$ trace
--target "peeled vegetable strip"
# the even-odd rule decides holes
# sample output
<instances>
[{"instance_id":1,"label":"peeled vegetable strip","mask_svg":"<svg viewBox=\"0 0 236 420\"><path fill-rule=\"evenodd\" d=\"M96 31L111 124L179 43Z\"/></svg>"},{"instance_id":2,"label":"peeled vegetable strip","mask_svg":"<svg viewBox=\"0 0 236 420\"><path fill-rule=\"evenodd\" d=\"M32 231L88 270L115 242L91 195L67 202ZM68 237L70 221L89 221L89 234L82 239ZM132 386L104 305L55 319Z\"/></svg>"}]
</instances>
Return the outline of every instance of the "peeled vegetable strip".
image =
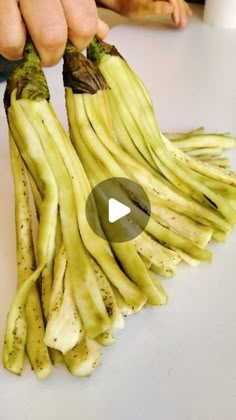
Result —
<instances>
[{"instance_id":1,"label":"peeled vegetable strip","mask_svg":"<svg viewBox=\"0 0 236 420\"><path fill-rule=\"evenodd\" d=\"M54 311L47 324L46 332L45 337L45 343L50 347L59 350L63 353L65 353L72 349L82 337L82 333L83 331L81 319L77 311L73 296L72 284L71 283L70 275L67 268L65 275L63 296L60 307L58 306Z\"/></svg>"},{"instance_id":2,"label":"peeled vegetable strip","mask_svg":"<svg viewBox=\"0 0 236 420\"><path fill-rule=\"evenodd\" d=\"M230 171L224 170L218 169L220 168L215 168L208 164L202 162L198 160L194 159L180 151L177 147L176 149L162 134L162 138L166 146L171 153L176 156L179 160L183 162L187 165L192 169L204 175L208 176L213 179L224 182L229 185L236 186L236 174Z\"/></svg>"},{"instance_id":3,"label":"peeled vegetable strip","mask_svg":"<svg viewBox=\"0 0 236 420\"><path fill-rule=\"evenodd\" d=\"M63 243L55 256L54 263L53 283L51 295L50 299L49 312L48 318L49 320L61 305L63 297L64 287L64 280L67 263L67 260L64 246Z\"/></svg>"},{"instance_id":4,"label":"peeled vegetable strip","mask_svg":"<svg viewBox=\"0 0 236 420\"><path fill-rule=\"evenodd\" d=\"M221 155L222 151L222 149L218 147L210 148L206 147L208 148L204 148L198 149L200 148L195 149L192 149L185 152L190 156L195 157L197 158L198 157L200 158L201 156L208 155L212 157L219 156ZM179 149L183 150L182 148ZM178 147L177 144L176 146Z\"/></svg>"},{"instance_id":5,"label":"peeled vegetable strip","mask_svg":"<svg viewBox=\"0 0 236 420\"><path fill-rule=\"evenodd\" d=\"M111 345L115 343L115 337L112 332L112 330L108 330L108 331L102 334L96 338L97 343L99 343L101 345L106 347Z\"/></svg>"},{"instance_id":6,"label":"peeled vegetable strip","mask_svg":"<svg viewBox=\"0 0 236 420\"><path fill-rule=\"evenodd\" d=\"M113 291L117 301L117 303L120 309L123 316L125 317L133 315L135 313L132 309L132 307L126 303L122 296L117 289L113 286L112 287Z\"/></svg>"},{"instance_id":7,"label":"peeled vegetable strip","mask_svg":"<svg viewBox=\"0 0 236 420\"><path fill-rule=\"evenodd\" d=\"M40 282L40 289L42 304L43 312L46 319L48 319L49 305L51 294L53 279L53 266L55 254L55 245L58 229L59 220L57 217L57 225L56 234L52 235L50 242L48 251L47 262L43 271L42 272ZM28 175L35 206L37 217L38 220L40 217L40 209L42 202L42 198L37 186L37 185L29 171Z\"/></svg>"},{"instance_id":8,"label":"peeled vegetable strip","mask_svg":"<svg viewBox=\"0 0 236 420\"><path fill-rule=\"evenodd\" d=\"M173 276L176 272L176 266L181 260L177 253L163 246L155 241L148 235L144 232L143 232L131 241L134 242L136 249L139 253L149 264L149 268L155 266L155 271L164 277L168 278Z\"/></svg>"},{"instance_id":9,"label":"peeled vegetable strip","mask_svg":"<svg viewBox=\"0 0 236 420\"><path fill-rule=\"evenodd\" d=\"M226 149L235 147L235 138L228 135L220 134L206 134L202 135L198 135L190 136L186 138L183 140L179 140L175 141L175 146L180 148L183 151L189 151L193 149L196 150L198 147L198 149L203 148L210 148L214 149L215 148Z\"/></svg>"},{"instance_id":10,"label":"peeled vegetable strip","mask_svg":"<svg viewBox=\"0 0 236 420\"><path fill-rule=\"evenodd\" d=\"M155 165L153 163L153 168L149 163L143 156L136 147L136 145L131 141L130 140L130 136L128 131L121 116L117 113L116 108L116 104L111 101L109 102L112 116L112 122L115 133L119 133L119 137L117 138L116 136L116 141L121 145L122 149L126 151L127 152L129 156L131 156L145 168L146 168L150 171L152 170L155 175L155 171L154 169ZM112 92L108 92L108 96L110 96Z\"/></svg>"},{"instance_id":11,"label":"peeled vegetable strip","mask_svg":"<svg viewBox=\"0 0 236 420\"><path fill-rule=\"evenodd\" d=\"M186 132L175 132L177 133L171 132L165 132L164 134L168 139L172 141L176 141L184 139L187 139L192 136L197 135L204 135L204 127L200 127L193 130ZM148 95L147 95L148 97L150 96Z\"/></svg>"},{"instance_id":12,"label":"peeled vegetable strip","mask_svg":"<svg viewBox=\"0 0 236 420\"><path fill-rule=\"evenodd\" d=\"M29 202L29 196L26 177L25 170L22 160L12 137L10 133L9 140L12 172L14 181L15 195L15 215L16 231L17 253L17 267L18 287L31 275L35 268L35 260L31 221L31 214ZM38 291L36 285L33 285L29 293L25 308L27 326L26 349L32 368L39 379L45 379L51 372L51 363L47 347L44 343L44 325L42 311Z\"/></svg>"},{"instance_id":13,"label":"peeled vegetable strip","mask_svg":"<svg viewBox=\"0 0 236 420\"><path fill-rule=\"evenodd\" d=\"M66 260L64 247L62 244L61 230L59 217L57 217L57 224L55 240L55 251L53 263L49 273L50 273L50 288L42 297L47 300L48 314L47 312L46 320L48 320L50 316L49 312L52 298L53 300L52 294L55 283L57 283L57 276L54 277L56 263L58 259L59 253L63 257L59 260L62 261L65 265L61 275L63 280L66 264ZM42 198L35 182L29 171L28 174L31 190L33 196L37 217L38 219L40 216L40 207L42 202ZM49 352L51 360L54 366L60 366L63 362L63 358L62 353L54 348L49 348Z\"/></svg>"},{"instance_id":14,"label":"peeled vegetable strip","mask_svg":"<svg viewBox=\"0 0 236 420\"><path fill-rule=\"evenodd\" d=\"M224 157L219 158L209 159L208 157L203 159L203 158L201 155L201 160L207 161L209 164L217 166L224 168L228 168L230 165L229 159L227 158L222 158Z\"/></svg>"},{"instance_id":15,"label":"peeled vegetable strip","mask_svg":"<svg viewBox=\"0 0 236 420\"><path fill-rule=\"evenodd\" d=\"M52 173L47 161L38 136L33 127L30 120L27 118L21 105L21 101L27 101L26 99L14 100L8 110L8 117L10 126L10 130L13 134L14 139L20 152L23 157L27 167L31 171L32 165L44 185L43 198L41 209L40 221L38 231L37 249L36 249L38 261L44 260L47 255L49 243L53 233L55 234L56 226L57 213L58 197L56 184ZM45 243L45 235L48 235L48 241ZM31 106L31 101L28 100L28 105ZM43 223L45 218L47 223ZM41 234L44 240L41 240Z\"/></svg>"},{"instance_id":16,"label":"peeled vegetable strip","mask_svg":"<svg viewBox=\"0 0 236 420\"><path fill-rule=\"evenodd\" d=\"M74 348L64 355L65 362L68 369L73 375L81 377L90 376L94 369L100 365L101 361L101 352L100 347L95 341L88 338L89 337L84 337L84 339L74 347Z\"/></svg>"},{"instance_id":17,"label":"peeled vegetable strip","mask_svg":"<svg viewBox=\"0 0 236 420\"><path fill-rule=\"evenodd\" d=\"M50 239L50 241L48 249L48 258L47 263L45 267L42 272L41 279L41 287L42 301L44 314L47 319L49 308L49 304L51 292L53 277L52 279L53 273L53 264L55 248L55 234L53 234Z\"/></svg>"},{"instance_id":18,"label":"peeled vegetable strip","mask_svg":"<svg viewBox=\"0 0 236 420\"><path fill-rule=\"evenodd\" d=\"M172 229L176 232L181 234L185 237L191 240L198 246L202 248L206 248L205 247L211 239L213 232L214 231L210 228L202 225L198 223L186 216L175 212L169 209L163 207L157 206L152 206L152 213L154 218L161 223Z\"/></svg>"},{"instance_id":19,"label":"peeled vegetable strip","mask_svg":"<svg viewBox=\"0 0 236 420\"><path fill-rule=\"evenodd\" d=\"M91 258L91 263L93 267L97 280L102 296L109 317L111 321L111 326L114 328L123 328L124 324L123 318L121 313L119 309L110 283L102 270L95 260ZM103 334L107 334L107 331L106 333Z\"/></svg>"},{"instance_id":20,"label":"peeled vegetable strip","mask_svg":"<svg viewBox=\"0 0 236 420\"><path fill-rule=\"evenodd\" d=\"M19 66L12 74L8 82L4 99L10 131L20 153L23 157L28 168L33 165L39 177L45 186L41 211L41 218L38 226L37 247L37 251L38 264L34 272L27 277L17 292L9 311L7 319L4 348L4 366L9 370L18 374L22 373L24 347L26 338L27 328L25 314L25 307L29 292L31 288L37 280L46 264L48 247L52 233L56 226L56 219L58 199L57 194L57 189L51 172L48 166L42 149L34 130L22 111L20 105L21 98L24 97L30 102L34 102L36 96L38 101L48 97L48 92L45 80L40 68L39 59L35 57L31 47L27 46L25 52L25 56L24 63ZM24 79L25 70L29 78ZM37 91L37 95L35 95L35 86Z\"/></svg>"}]
</instances>

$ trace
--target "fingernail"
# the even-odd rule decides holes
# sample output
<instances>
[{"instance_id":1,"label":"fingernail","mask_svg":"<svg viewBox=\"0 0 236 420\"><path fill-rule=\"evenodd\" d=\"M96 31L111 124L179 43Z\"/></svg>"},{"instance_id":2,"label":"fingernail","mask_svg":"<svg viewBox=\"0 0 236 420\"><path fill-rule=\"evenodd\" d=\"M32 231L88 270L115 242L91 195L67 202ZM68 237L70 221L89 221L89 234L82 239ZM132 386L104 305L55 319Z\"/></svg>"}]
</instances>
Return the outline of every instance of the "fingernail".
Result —
<instances>
[{"instance_id":1,"label":"fingernail","mask_svg":"<svg viewBox=\"0 0 236 420\"><path fill-rule=\"evenodd\" d=\"M51 54L45 50L41 50L40 52L39 50L40 60L41 58L41 63L43 67L50 67L55 65L59 62L63 55L63 51L61 51L61 54L56 54L58 55Z\"/></svg>"},{"instance_id":2,"label":"fingernail","mask_svg":"<svg viewBox=\"0 0 236 420\"><path fill-rule=\"evenodd\" d=\"M103 21L100 19L98 19L98 26L97 35L101 38L103 39L104 38L108 35L109 30L109 26Z\"/></svg>"}]
</instances>

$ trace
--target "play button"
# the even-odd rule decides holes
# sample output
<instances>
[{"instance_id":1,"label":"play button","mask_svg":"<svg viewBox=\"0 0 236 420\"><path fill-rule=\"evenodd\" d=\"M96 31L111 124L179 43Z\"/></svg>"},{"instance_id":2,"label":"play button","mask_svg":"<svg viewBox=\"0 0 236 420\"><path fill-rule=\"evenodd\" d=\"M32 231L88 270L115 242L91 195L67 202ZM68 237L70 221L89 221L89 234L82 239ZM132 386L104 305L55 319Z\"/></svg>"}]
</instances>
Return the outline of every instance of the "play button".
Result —
<instances>
[{"instance_id":1,"label":"play button","mask_svg":"<svg viewBox=\"0 0 236 420\"><path fill-rule=\"evenodd\" d=\"M113 223L125 216L129 214L131 212L130 208L115 199L111 198L108 202L108 219L110 223Z\"/></svg>"},{"instance_id":2,"label":"play button","mask_svg":"<svg viewBox=\"0 0 236 420\"><path fill-rule=\"evenodd\" d=\"M95 233L104 239L107 239L111 242L126 242L138 236L145 228L149 220L150 212L150 203L146 193L142 187L132 180L125 178L110 178L98 184L91 192L88 197L86 204L86 217L89 224Z\"/></svg>"}]
</instances>

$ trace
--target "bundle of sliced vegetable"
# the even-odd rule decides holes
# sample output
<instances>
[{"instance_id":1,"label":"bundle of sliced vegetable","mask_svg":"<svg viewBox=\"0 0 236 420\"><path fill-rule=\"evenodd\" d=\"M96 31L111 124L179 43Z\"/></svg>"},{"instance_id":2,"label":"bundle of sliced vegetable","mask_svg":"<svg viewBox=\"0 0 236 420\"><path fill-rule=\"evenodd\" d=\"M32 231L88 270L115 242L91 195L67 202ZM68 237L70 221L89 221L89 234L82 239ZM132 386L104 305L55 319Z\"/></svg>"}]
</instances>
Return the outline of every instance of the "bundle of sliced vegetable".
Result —
<instances>
[{"instance_id":1,"label":"bundle of sliced vegetable","mask_svg":"<svg viewBox=\"0 0 236 420\"><path fill-rule=\"evenodd\" d=\"M201 129L182 135L161 134L157 126L150 98L143 84L113 47L94 39L87 52L96 64L77 52L69 42L65 50L63 75L66 92L66 102L71 141L64 131L49 101L48 87L36 52L30 40L26 45L23 63L15 69L7 84L5 103L10 133L9 137L15 192L16 227L18 270L18 289L7 318L4 348L4 366L11 372L22 374L25 351L38 378L44 378L51 373L51 361L55 366L64 363L73 375L88 376L101 362L101 347L115 343L114 330L124 326L123 317L138 312L147 302L154 306L167 303L167 294L153 271L166 278L173 276L181 259L194 266L201 261L211 262L211 252L206 248L212 237L223 242L236 220L236 178L233 173L213 165L204 163L186 154L194 151L197 157L201 155L201 149L220 149L233 146L234 140L227 134L206 136ZM94 198L91 209L98 234L93 232L86 219L86 203L92 188L108 178L113 178L112 186L132 209L135 217L131 224L125 219L121 222L124 229L129 230L141 225L147 210L141 196L119 182L119 178L126 178L136 182L145 189L151 204L151 212L148 224L140 235L127 242L116 243L110 235L108 219L102 210L109 197L109 192L100 191ZM30 192L33 196L36 212L37 233L35 243L32 238L32 210L29 205ZM208 151L207 157L214 155Z\"/></svg>"},{"instance_id":2,"label":"bundle of sliced vegetable","mask_svg":"<svg viewBox=\"0 0 236 420\"><path fill-rule=\"evenodd\" d=\"M10 142L12 153L12 164L15 186L18 269L19 287L10 309L7 319L4 347L4 365L8 370L17 374L22 374L25 346L33 368L39 378L47 377L51 369L48 347L52 361L59 365L63 359L69 370L77 376L89 375L100 362L100 349L97 342L107 345L113 343L112 328L123 327L123 317L116 298L118 294L126 312L140 310L147 301L147 297L143 291L149 279L147 275L143 280L136 266L130 274L120 268L108 242L101 239L90 229L85 217L85 203L91 189L87 177L70 141L59 122L50 104L47 84L41 69L39 59L33 46L29 41L25 50L24 63L16 69L9 79L5 95L5 104L10 132ZM35 249L36 263L34 263L34 252L31 231L31 220L24 171L24 166L28 172L32 194L34 199L38 217L37 234ZM125 256L123 251L122 260L129 266L128 254ZM140 282L141 288L131 280L137 276ZM40 301L37 297L38 286L40 290ZM151 289L154 283L150 279ZM145 267L141 270L146 274ZM96 207L93 215L96 217Z\"/></svg>"},{"instance_id":3,"label":"bundle of sliced vegetable","mask_svg":"<svg viewBox=\"0 0 236 420\"><path fill-rule=\"evenodd\" d=\"M223 238L222 232L228 232L236 220L236 212L234 206L236 198L236 177L234 173L199 160L189 156L178 148L161 133L158 127L149 95L139 78L131 69L115 48L95 38L88 47L88 55L98 66L110 88L107 93L111 110L111 116L116 138L123 149L139 162L144 164L161 183L186 198L190 197L195 200L192 212L189 216L202 223L214 229L214 237ZM203 209L200 216L195 214L195 205L200 205ZM207 212L214 212L214 216ZM233 139L228 142L232 145Z\"/></svg>"}]
</instances>

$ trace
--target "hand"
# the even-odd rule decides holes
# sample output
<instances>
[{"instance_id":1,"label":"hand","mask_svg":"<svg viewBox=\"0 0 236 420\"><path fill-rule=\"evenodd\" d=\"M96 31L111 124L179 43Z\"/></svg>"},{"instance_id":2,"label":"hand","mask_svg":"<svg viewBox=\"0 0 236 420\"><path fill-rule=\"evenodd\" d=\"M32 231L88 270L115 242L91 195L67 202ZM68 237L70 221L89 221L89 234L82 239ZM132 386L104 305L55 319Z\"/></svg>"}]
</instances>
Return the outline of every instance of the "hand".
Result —
<instances>
[{"instance_id":1,"label":"hand","mask_svg":"<svg viewBox=\"0 0 236 420\"><path fill-rule=\"evenodd\" d=\"M191 16L192 14L191 10L188 4L183 0L168 0L164 1L158 0L101 0L101 3L113 10L125 16L134 17L138 17L150 15L172 15L172 19L177 26L184 27L187 22L187 18Z\"/></svg>"},{"instance_id":2,"label":"hand","mask_svg":"<svg viewBox=\"0 0 236 420\"><path fill-rule=\"evenodd\" d=\"M105 37L108 31L108 26L98 18L96 6L94 0L0 0L0 52L5 58L13 60L21 59L26 39L26 31L28 31L41 58L42 65L47 66L51 66L57 63L63 55L67 39L69 38L79 51L84 50L96 33L101 38Z\"/></svg>"}]
</instances>

